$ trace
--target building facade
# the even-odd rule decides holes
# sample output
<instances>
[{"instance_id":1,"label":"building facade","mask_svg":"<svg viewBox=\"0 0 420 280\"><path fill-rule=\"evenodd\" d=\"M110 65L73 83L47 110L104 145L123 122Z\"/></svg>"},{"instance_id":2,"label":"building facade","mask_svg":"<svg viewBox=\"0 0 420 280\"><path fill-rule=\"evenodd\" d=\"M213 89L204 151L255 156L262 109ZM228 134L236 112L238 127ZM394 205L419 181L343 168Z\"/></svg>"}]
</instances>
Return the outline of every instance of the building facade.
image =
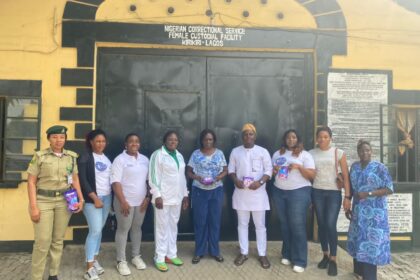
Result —
<instances>
[{"instance_id":1,"label":"building facade","mask_svg":"<svg viewBox=\"0 0 420 280\"><path fill-rule=\"evenodd\" d=\"M29 242L33 237L32 225L28 216L25 171L34 150L48 146L44 131L50 126L59 123L69 127L67 148L80 152L84 146L84 135L92 128L101 127L109 133L108 155L113 159L123 148L124 134L133 131L140 133L142 140L142 152L148 156L160 145L163 133L169 129L176 129L181 135L180 150L186 159L198 145L198 133L208 126L216 131L219 146L228 157L231 149L240 143L240 126L246 122L254 122L258 131L257 143L267 148L271 153L279 148L281 136L286 129L295 128L302 134L307 150L314 146L314 132L318 126L330 125L335 133L334 142L348 153L350 161L355 160L356 141L361 137L372 141L376 158L388 165L394 179L396 194L390 198L392 237L395 249L419 246L420 217L420 78L420 0L406 0L214 0L210 1L184 0L161 1L157 0L80 0L76 1L54 0L32 1L0 1L0 225L0 243ZM232 183L226 180L222 236L224 240L236 239L235 215L231 207ZM87 231L82 214L73 216L66 236L68 240L83 240ZM180 224L180 238L191 239L194 234L189 211L183 214ZM268 218L269 239L280 239L276 215L271 211ZM149 212L145 222L146 238L152 238L152 216ZM345 240L346 222L340 217L340 239ZM309 237L313 239L313 221L311 217Z\"/></svg>"}]
</instances>

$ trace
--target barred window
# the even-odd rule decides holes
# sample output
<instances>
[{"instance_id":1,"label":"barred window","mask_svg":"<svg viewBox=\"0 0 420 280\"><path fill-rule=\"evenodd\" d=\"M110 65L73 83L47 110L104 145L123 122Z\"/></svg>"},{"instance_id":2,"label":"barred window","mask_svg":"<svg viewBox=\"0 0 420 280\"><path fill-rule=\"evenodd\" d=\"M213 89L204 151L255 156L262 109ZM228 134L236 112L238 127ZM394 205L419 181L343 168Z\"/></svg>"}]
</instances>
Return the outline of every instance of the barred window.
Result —
<instances>
[{"instance_id":1,"label":"barred window","mask_svg":"<svg viewBox=\"0 0 420 280\"><path fill-rule=\"evenodd\" d=\"M17 187L18 183L26 179L26 170L31 159L35 151L39 149L40 143L39 139L41 102L41 81L13 80L0 80L0 187Z\"/></svg>"}]
</instances>

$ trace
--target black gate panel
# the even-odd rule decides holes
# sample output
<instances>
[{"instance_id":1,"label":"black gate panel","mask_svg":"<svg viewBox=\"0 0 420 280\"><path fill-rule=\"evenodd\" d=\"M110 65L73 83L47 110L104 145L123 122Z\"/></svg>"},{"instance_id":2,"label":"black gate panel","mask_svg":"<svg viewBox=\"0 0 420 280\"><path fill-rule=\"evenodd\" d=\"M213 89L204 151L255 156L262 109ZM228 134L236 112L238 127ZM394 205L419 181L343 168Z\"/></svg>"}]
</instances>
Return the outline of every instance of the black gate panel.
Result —
<instances>
[{"instance_id":1,"label":"black gate panel","mask_svg":"<svg viewBox=\"0 0 420 280\"><path fill-rule=\"evenodd\" d=\"M193 150L199 147L198 139L200 131L206 127L215 129L218 139L218 147L223 150L227 159L232 149L241 143L241 127L246 122L256 123L258 135L257 144L267 148L271 154L279 147L283 132L290 128L295 128L302 133L306 145L312 145L313 125L313 69L311 56L304 54L284 54L244 53L182 52L171 51L99 48L98 56L96 126L108 131L109 141L107 153L112 159L124 149L123 139L126 133L133 131L139 133L142 139L141 151L149 158L153 151L162 145L162 136L169 129L178 131L181 140L179 149L187 162ZM221 240L237 240L236 215L231 206L233 186L230 180L226 180L222 222ZM179 226L180 237L190 239L194 236L191 211L182 214ZM268 235L269 239L279 239L278 222L273 210L267 216ZM144 223L144 231L146 239L151 239L153 234L153 218L149 210ZM254 234L252 230L249 237L253 238Z\"/></svg>"},{"instance_id":2,"label":"black gate panel","mask_svg":"<svg viewBox=\"0 0 420 280\"><path fill-rule=\"evenodd\" d=\"M301 133L303 138L310 142L313 131L312 110L307 108L307 101L312 95L312 91L305 90L313 87L306 81L311 81L310 76L307 72L305 59L304 55L290 55L289 57L251 58L208 58L207 74L208 92L208 118L209 126L215 129L218 139L218 147L223 150L227 159L233 147L241 144L241 126L247 122L255 123L257 130L257 144L267 148L271 154L280 147L283 133L288 129L292 128L296 129ZM231 199L234 187L229 179L226 185L223 221L223 237L230 239L237 239L236 230L236 213L232 208ZM268 239L279 239L280 235L278 220L274 211L270 211L267 217L268 225ZM252 229L249 236L254 236ZM269 184L269 194L271 184Z\"/></svg>"}]
</instances>

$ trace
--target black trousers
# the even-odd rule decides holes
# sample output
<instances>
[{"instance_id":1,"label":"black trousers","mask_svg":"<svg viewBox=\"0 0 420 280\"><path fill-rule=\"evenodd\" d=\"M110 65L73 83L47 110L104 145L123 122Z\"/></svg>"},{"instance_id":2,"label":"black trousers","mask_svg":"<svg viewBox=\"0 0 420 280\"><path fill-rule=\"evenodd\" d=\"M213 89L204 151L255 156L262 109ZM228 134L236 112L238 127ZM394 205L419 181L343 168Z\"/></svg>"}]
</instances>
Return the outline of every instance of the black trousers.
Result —
<instances>
[{"instance_id":1,"label":"black trousers","mask_svg":"<svg viewBox=\"0 0 420 280\"><path fill-rule=\"evenodd\" d=\"M361 262L360 262L355 259L353 259L354 273L355 273L363 277L363 280L376 280L377 278L377 266L372 264Z\"/></svg>"}]
</instances>

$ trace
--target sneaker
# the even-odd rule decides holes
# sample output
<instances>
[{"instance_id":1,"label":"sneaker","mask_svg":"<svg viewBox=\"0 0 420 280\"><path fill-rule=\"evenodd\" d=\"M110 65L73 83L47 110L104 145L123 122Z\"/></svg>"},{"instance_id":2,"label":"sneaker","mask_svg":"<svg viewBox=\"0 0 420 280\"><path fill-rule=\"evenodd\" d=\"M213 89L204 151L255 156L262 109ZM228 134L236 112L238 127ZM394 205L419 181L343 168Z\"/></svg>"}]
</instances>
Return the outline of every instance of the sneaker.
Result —
<instances>
[{"instance_id":1,"label":"sneaker","mask_svg":"<svg viewBox=\"0 0 420 280\"><path fill-rule=\"evenodd\" d=\"M291 263L292 262L288 259L284 258L281 259L281 264L286 265L290 265Z\"/></svg>"},{"instance_id":2,"label":"sneaker","mask_svg":"<svg viewBox=\"0 0 420 280\"><path fill-rule=\"evenodd\" d=\"M146 265L140 256L136 256L132 258L131 262L138 270L142 270L146 269Z\"/></svg>"},{"instance_id":3,"label":"sneaker","mask_svg":"<svg viewBox=\"0 0 420 280\"><path fill-rule=\"evenodd\" d=\"M168 271L168 267L166 263L164 262L155 262L155 264L154 262L155 266L159 271L164 272Z\"/></svg>"},{"instance_id":4,"label":"sneaker","mask_svg":"<svg viewBox=\"0 0 420 280\"><path fill-rule=\"evenodd\" d=\"M104 273L104 268L101 266L97 260L96 259L93 263L93 267L94 267L98 275L100 275Z\"/></svg>"},{"instance_id":5,"label":"sneaker","mask_svg":"<svg viewBox=\"0 0 420 280\"><path fill-rule=\"evenodd\" d=\"M117 269L120 274L120 275L125 276L127 276L131 274L131 272L128 266L126 261L119 261L117 265Z\"/></svg>"},{"instance_id":6,"label":"sneaker","mask_svg":"<svg viewBox=\"0 0 420 280\"><path fill-rule=\"evenodd\" d=\"M293 271L297 273L301 273L304 272L305 268L295 265L293 267Z\"/></svg>"},{"instance_id":7,"label":"sneaker","mask_svg":"<svg viewBox=\"0 0 420 280\"><path fill-rule=\"evenodd\" d=\"M318 268L321 269L326 269L328 266L329 261L329 257L326 255L324 255L322 260L318 263Z\"/></svg>"},{"instance_id":8,"label":"sneaker","mask_svg":"<svg viewBox=\"0 0 420 280\"><path fill-rule=\"evenodd\" d=\"M95 268L94 267L90 267L92 268L89 268L87 272L84 275L84 279L87 280L96 280L100 279Z\"/></svg>"},{"instance_id":9,"label":"sneaker","mask_svg":"<svg viewBox=\"0 0 420 280\"><path fill-rule=\"evenodd\" d=\"M183 261L178 257L172 258L165 257L165 262L171 264L178 266L182 266L183 265Z\"/></svg>"},{"instance_id":10,"label":"sneaker","mask_svg":"<svg viewBox=\"0 0 420 280\"><path fill-rule=\"evenodd\" d=\"M329 276L336 276L337 274L337 265L335 261L330 261L328 267L328 272L327 272Z\"/></svg>"}]
</instances>

